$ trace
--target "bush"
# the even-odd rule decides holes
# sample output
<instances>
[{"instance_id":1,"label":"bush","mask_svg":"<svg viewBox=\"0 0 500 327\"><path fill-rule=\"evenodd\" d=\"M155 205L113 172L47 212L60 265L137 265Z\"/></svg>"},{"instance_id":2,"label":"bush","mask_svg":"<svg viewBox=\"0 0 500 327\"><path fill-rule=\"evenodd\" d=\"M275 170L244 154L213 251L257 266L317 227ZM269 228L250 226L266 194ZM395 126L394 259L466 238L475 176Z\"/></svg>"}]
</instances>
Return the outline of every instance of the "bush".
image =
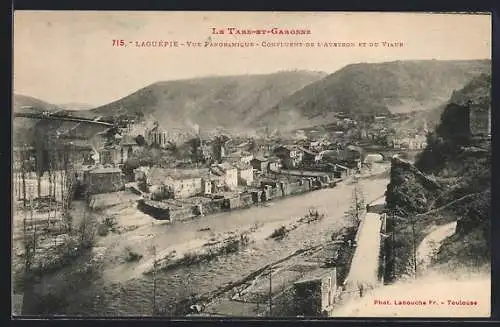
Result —
<instances>
[{"instance_id":1,"label":"bush","mask_svg":"<svg viewBox=\"0 0 500 327\"><path fill-rule=\"evenodd\" d=\"M114 231L115 231L117 224L116 219L113 217L106 217L103 221L103 223L109 230Z\"/></svg>"},{"instance_id":2,"label":"bush","mask_svg":"<svg viewBox=\"0 0 500 327\"><path fill-rule=\"evenodd\" d=\"M102 223L98 225L98 235L103 237L108 235L109 231L109 227L106 224Z\"/></svg>"},{"instance_id":3,"label":"bush","mask_svg":"<svg viewBox=\"0 0 500 327\"><path fill-rule=\"evenodd\" d=\"M135 262L140 260L143 256L140 254L133 251L132 251L130 247L126 247L125 250L125 261L128 262Z\"/></svg>"},{"instance_id":4,"label":"bush","mask_svg":"<svg viewBox=\"0 0 500 327\"><path fill-rule=\"evenodd\" d=\"M269 236L272 238L277 239L281 239L285 237L287 235L288 231L285 226L281 226L273 231L273 233Z\"/></svg>"}]
</instances>

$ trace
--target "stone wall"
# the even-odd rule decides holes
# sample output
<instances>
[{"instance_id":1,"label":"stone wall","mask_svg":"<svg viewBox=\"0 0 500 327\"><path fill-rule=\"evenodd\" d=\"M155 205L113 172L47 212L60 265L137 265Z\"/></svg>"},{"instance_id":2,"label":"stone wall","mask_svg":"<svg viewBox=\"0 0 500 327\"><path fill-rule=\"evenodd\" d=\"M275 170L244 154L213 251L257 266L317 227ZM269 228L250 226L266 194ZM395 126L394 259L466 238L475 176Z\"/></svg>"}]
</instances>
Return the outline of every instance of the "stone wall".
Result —
<instances>
[{"instance_id":1,"label":"stone wall","mask_svg":"<svg viewBox=\"0 0 500 327\"><path fill-rule=\"evenodd\" d=\"M267 185L261 189L247 193L243 193L236 197L217 199L197 205L189 205L179 208L171 208L159 213L153 208L145 208L143 205L138 208L158 219L169 219L172 221L180 221L193 218L202 215L208 215L218 213L224 211L247 207L263 202L270 201L291 195L306 193L317 189L314 184L311 178L305 178L299 181L291 183L285 182L277 182L274 187Z\"/></svg>"}]
</instances>

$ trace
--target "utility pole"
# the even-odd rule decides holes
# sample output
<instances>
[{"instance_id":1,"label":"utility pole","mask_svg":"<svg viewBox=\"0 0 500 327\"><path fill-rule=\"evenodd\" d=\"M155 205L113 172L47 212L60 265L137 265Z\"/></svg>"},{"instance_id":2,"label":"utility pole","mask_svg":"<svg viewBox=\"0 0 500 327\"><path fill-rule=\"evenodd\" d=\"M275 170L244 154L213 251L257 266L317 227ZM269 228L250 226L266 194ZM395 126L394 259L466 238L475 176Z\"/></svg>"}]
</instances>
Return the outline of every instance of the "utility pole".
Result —
<instances>
[{"instance_id":1,"label":"utility pole","mask_svg":"<svg viewBox=\"0 0 500 327\"><path fill-rule=\"evenodd\" d=\"M393 213L391 221L392 234L391 249L392 258L391 263L392 261L391 268L391 276L392 274L391 282L394 282L395 278L395 262L396 258L395 251L395 231L396 233L395 224L395 217Z\"/></svg>"},{"instance_id":2,"label":"utility pole","mask_svg":"<svg viewBox=\"0 0 500 327\"><path fill-rule=\"evenodd\" d=\"M152 305L152 315L155 316L157 312L156 308L156 304L157 274L157 260L156 247L157 246L153 245L151 247L151 251L153 255L153 286Z\"/></svg>"},{"instance_id":3,"label":"utility pole","mask_svg":"<svg viewBox=\"0 0 500 327\"><path fill-rule=\"evenodd\" d=\"M269 316L272 316L272 266L270 267L269 278Z\"/></svg>"},{"instance_id":4,"label":"utility pole","mask_svg":"<svg viewBox=\"0 0 500 327\"><path fill-rule=\"evenodd\" d=\"M414 267L414 277L416 280L417 276L417 259L416 248L415 229L415 223L414 218L411 218L412 235L413 239L413 249Z\"/></svg>"},{"instance_id":5,"label":"utility pole","mask_svg":"<svg viewBox=\"0 0 500 327\"><path fill-rule=\"evenodd\" d=\"M359 220L359 205L357 185L358 182L356 178L355 183L356 183L355 186L354 190L355 196L355 202L356 218L358 222Z\"/></svg>"}]
</instances>

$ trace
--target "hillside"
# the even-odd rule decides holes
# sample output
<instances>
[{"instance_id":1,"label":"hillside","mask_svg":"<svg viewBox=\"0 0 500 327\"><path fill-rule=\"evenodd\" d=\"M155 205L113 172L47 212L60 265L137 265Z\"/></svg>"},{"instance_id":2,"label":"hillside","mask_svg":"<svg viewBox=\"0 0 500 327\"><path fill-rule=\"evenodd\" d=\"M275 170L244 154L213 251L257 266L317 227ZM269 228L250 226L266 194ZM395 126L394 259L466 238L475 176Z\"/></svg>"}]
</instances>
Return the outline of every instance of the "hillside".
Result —
<instances>
[{"instance_id":1,"label":"hillside","mask_svg":"<svg viewBox=\"0 0 500 327\"><path fill-rule=\"evenodd\" d=\"M70 111L74 111L89 110L95 107L94 105L84 103L72 102L70 103L66 103L58 104L58 106L66 110Z\"/></svg>"},{"instance_id":2,"label":"hillside","mask_svg":"<svg viewBox=\"0 0 500 327\"><path fill-rule=\"evenodd\" d=\"M271 107L275 106L282 98L291 94L307 85L320 79L327 74L322 73L302 71L289 71L265 75L223 76L219 77L209 77L181 80L158 82L141 89L132 94L112 103L90 110L97 115L108 116L118 112L129 113L142 112L145 116L152 115L163 125L167 127L190 127L197 124L203 127L237 127L244 126Z\"/></svg>"},{"instance_id":3,"label":"hillside","mask_svg":"<svg viewBox=\"0 0 500 327\"><path fill-rule=\"evenodd\" d=\"M489 108L491 99L490 91L491 81L489 76L484 75L474 79L461 89L454 92L442 113L440 121L434 132L428 135L427 146L417 159L415 166L411 169L394 159L391 169L391 179L386 192L387 209L404 217L388 224L391 230L397 230L397 236L392 239L393 245L388 245L389 253L396 250L385 274L388 279L406 274L411 257L412 249L411 239L414 234L418 245L430 228L450 222L457 221L455 234L444 240L433 260L434 268L450 271L460 267L470 268L489 267L491 260L490 238L491 166L491 147L489 138L485 135L470 135L464 120L467 114L465 105L470 101L484 109ZM441 187L437 189L431 188L418 179L415 171L432 177Z\"/></svg>"},{"instance_id":4,"label":"hillside","mask_svg":"<svg viewBox=\"0 0 500 327\"><path fill-rule=\"evenodd\" d=\"M285 98L276 106L256 119L254 123L258 125L265 125L279 117L278 121L274 125L288 126L291 120L297 121L292 125L312 125L332 119L332 112L342 112L356 114L381 114L428 110L438 107L447 101L454 90L461 88L474 77L484 73L489 73L491 69L491 64L489 60L453 61L445 61L429 60L427 61L398 61L372 64L368 63L362 63L349 65L330 75L303 88L290 96Z\"/></svg>"},{"instance_id":5,"label":"hillside","mask_svg":"<svg viewBox=\"0 0 500 327\"><path fill-rule=\"evenodd\" d=\"M477 104L483 104L488 103L489 105L491 90L490 88L491 84L491 75L487 74L482 74L472 78L462 89L453 91L449 103L446 103L436 108L418 113L417 117L427 121L429 127L435 127L439 124L441 116L448 104L452 103L460 105L466 105L469 100Z\"/></svg>"},{"instance_id":6,"label":"hillside","mask_svg":"<svg viewBox=\"0 0 500 327\"><path fill-rule=\"evenodd\" d=\"M18 94L14 94L13 99L13 112L27 112L25 111L33 112L52 111L56 111L61 110L61 107L41 100L33 97ZM32 108L26 108L30 106Z\"/></svg>"},{"instance_id":7,"label":"hillside","mask_svg":"<svg viewBox=\"0 0 500 327\"><path fill-rule=\"evenodd\" d=\"M105 129L101 126L87 125L83 125L71 122L67 122L52 120L41 120L37 119L17 117L13 119L13 141L15 145L26 144L34 146L40 143L46 141L46 136L53 135L58 131L62 132L70 130L78 135L89 138ZM79 116L84 117L88 112L84 111L72 112L69 110L64 110L61 106L52 104L36 98L22 95L14 94L13 101L13 112L20 112L30 113L34 112L39 113L46 111L55 112L70 112L75 116Z\"/></svg>"},{"instance_id":8,"label":"hillside","mask_svg":"<svg viewBox=\"0 0 500 327\"><path fill-rule=\"evenodd\" d=\"M14 94L12 102L12 107L13 113L23 112L25 113L49 111L53 112L61 110L61 108L53 104L51 104L36 98L24 95ZM35 128L39 120L24 118L15 118L13 121L13 140L15 144L22 144L20 143L32 144L35 138Z\"/></svg>"}]
</instances>

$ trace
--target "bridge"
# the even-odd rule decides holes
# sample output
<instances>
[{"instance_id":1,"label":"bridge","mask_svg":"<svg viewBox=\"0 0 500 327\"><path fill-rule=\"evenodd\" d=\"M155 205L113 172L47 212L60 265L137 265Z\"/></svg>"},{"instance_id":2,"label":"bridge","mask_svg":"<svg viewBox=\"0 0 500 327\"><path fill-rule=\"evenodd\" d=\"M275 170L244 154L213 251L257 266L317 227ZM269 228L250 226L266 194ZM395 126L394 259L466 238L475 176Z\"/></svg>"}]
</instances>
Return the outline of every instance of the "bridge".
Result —
<instances>
[{"instance_id":1,"label":"bridge","mask_svg":"<svg viewBox=\"0 0 500 327\"><path fill-rule=\"evenodd\" d=\"M368 153L373 154L378 154L382 155L382 156L385 161L390 161L393 156L397 155L404 154L410 157L410 158L414 158L415 156L423 151L423 149L403 149L385 148L375 147L377 148L371 147L366 147L362 149L368 154Z\"/></svg>"},{"instance_id":2,"label":"bridge","mask_svg":"<svg viewBox=\"0 0 500 327\"><path fill-rule=\"evenodd\" d=\"M79 123L91 124L95 124L108 127L112 127L115 125L112 123L106 122L98 120L100 117L94 119L90 119L78 117L63 115L58 114L56 115L48 113L14 113L14 117L25 118L35 119L48 120L52 120L67 121Z\"/></svg>"},{"instance_id":3,"label":"bridge","mask_svg":"<svg viewBox=\"0 0 500 327\"><path fill-rule=\"evenodd\" d=\"M407 155L412 159L424 149L399 149L376 147L363 147L363 151L367 154L380 154L384 161L390 161L393 156L403 154ZM325 154L331 153L335 153L336 150L324 150L317 154L316 160L321 160Z\"/></svg>"}]
</instances>

